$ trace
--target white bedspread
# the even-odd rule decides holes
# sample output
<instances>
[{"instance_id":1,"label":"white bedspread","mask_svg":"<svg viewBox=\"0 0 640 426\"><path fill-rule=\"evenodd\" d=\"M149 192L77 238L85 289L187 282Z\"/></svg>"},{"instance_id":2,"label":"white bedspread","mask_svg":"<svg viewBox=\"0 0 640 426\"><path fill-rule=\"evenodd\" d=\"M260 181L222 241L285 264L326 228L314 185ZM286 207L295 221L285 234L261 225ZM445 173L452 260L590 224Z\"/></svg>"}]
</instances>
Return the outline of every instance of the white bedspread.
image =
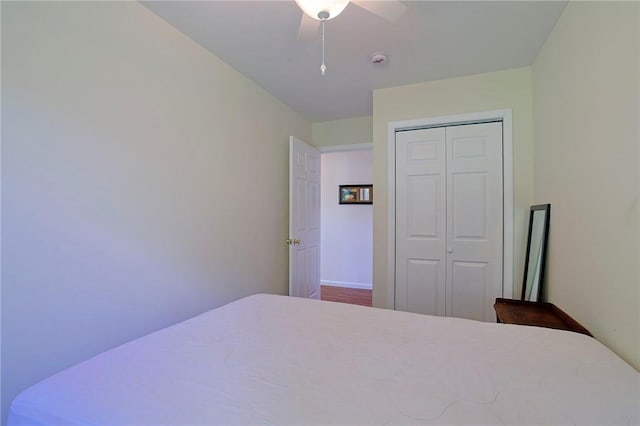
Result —
<instances>
[{"instance_id":1,"label":"white bedspread","mask_svg":"<svg viewBox=\"0 0 640 426\"><path fill-rule=\"evenodd\" d=\"M541 328L485 323L459 319L427 316L304 299L256 294L103 353L26 389L12 403L8 425L170 425L249 424L439 424L545 424L640 424L640 374L594 339L580 334Z\"/></svg>"}]
</instances>

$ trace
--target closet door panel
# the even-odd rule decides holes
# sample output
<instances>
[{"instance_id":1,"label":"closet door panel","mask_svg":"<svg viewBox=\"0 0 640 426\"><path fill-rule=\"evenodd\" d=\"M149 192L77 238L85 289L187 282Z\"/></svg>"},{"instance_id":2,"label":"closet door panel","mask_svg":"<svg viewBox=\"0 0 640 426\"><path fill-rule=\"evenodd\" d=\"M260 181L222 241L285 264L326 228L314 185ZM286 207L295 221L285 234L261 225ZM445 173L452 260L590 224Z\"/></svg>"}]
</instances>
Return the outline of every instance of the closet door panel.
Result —
<instances>
[{"instance_id":1,"label":"closet door panel","mask_svg":"<svg viewBox=\"0 0 640 426\"><path fill-rule=\"evenodd\" d=\"M446 132L447 148L447 235L446 315L489 321L496 320L492 307L495 298L502 296L502 206L503 198L502 167L502 123L484 123L471 125L448 127Z\"/></svg>"},{"instance_id":2,"label":"closet door panel","mask_svg":"<svg viewBox=\"0 0 640 426\"><path fill-rule=\"evenodd\" d=\"M395 309L435 315L445 315L445 246L446 242L445 155L445 128L439 128L397 132L396 137L396 264Z\"/></svg>"},{"instance_id":3,"label":"closet door panel","mask_svg":"<svg viewBox=\"0 0 640 426\"><path fill-rule=\"evenodd\" d=\"M438 213L440 200L443 196L441 189L442 183L441 176L436 174L420 174L407 177L407 229L408 237L415 240L424 239L442 239L441 230L438 223L442 218Z\"/></svg>"},{"instance_id":4,"label":"closet door panel","mask_svg":"<svg viewBox=\"0 0 640 426\"><path fill-rule=\"evenodd\" d=\"M439 289L437 283L445 277L440 277L439 271L445 269L440 267L441 261L437 260L412 259L408 259L407 266L407 272L408 276L407 283L408 288L406 301L407 311L412 312L431 315L437 315L442 310L438 308L438 293Z\"/></svg>"},{"instance_id":5,"label":"closet door panel","mask_svg":"<svg viewBox=\"0 0 640 426\"><path fill-rule=\"evenodd\" d=\"M487 278L488 262L472 262L452 261L452 267L451 292L451 311L448 316L465 318L482 321L486 321L485 314L485 291L488 287Z\"/></svg>"},{"instance_id":6,"label":"closet door panel","mask_svg":"<svg viewBox=\"0 0 640 426\"><path fill-rule=\"evenodd\" d=\"M452 222L451 227L454 240L469 240L487 241L487 177L485 173L468 172L470 173L452 173L451 190L449 196L452 197L451 203L453 207L452 212Z\"/></svg>"}]
</instances>

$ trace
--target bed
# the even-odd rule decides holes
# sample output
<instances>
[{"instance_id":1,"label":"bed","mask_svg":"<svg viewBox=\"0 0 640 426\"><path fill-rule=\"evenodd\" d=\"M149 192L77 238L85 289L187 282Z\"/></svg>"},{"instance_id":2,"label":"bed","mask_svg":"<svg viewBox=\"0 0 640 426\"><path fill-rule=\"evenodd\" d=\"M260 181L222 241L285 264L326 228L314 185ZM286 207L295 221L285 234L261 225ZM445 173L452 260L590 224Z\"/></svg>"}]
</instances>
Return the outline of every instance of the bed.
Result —
<instances>
[{"instance_id":1,"label":"bed","mask_svg":"<svg viewBox=\"0 0 640 426\"><path fill-rule=\"evenodd\" d=\"M273 295L253 295L112 349L55 375L23 391L11 404L8 425L114 425L305 424L443 424L640 424L640 374L595 339L581 334L542 328L479 322L461 319L427 316L337 303Z\"/></svg>"}]
</instances>

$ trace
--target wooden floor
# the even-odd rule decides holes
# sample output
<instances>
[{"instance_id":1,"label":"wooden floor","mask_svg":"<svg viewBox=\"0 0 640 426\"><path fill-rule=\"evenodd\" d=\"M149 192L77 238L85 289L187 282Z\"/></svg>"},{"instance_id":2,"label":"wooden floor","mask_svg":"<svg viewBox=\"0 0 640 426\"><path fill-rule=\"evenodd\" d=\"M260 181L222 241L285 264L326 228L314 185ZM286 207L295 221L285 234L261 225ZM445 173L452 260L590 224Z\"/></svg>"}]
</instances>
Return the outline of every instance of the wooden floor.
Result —
<instances>
[{"instance_id":1,"label":"wooden floor","mask_svg":"<svg viewBox=\"0 0 640 426\"><path fill-rule=\"evenodd\" d=\"M366 306L372 306L372 290L347 288L321 285L321 299L323 300L339 302L348 303Z\"/></svg>"}]
</instances>

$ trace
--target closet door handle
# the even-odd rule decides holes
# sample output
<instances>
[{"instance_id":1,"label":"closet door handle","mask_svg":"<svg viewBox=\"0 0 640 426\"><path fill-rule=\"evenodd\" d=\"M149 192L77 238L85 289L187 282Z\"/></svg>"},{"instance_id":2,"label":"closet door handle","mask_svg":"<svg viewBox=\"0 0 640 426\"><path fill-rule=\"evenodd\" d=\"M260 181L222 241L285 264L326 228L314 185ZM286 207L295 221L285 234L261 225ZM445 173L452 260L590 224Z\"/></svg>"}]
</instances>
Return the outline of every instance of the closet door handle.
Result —
<instances>
[{"instance_id":1,"label":"closet door handle","mask_svg":"<svg viewBox=\"0 0 640 426\"><path fill-rule=\"evenodd\" d=\"M447 249L447 253L450 254L454 253L453 252L453 250L454 249L451 248Z\"/></svg>"}]
</instances>

